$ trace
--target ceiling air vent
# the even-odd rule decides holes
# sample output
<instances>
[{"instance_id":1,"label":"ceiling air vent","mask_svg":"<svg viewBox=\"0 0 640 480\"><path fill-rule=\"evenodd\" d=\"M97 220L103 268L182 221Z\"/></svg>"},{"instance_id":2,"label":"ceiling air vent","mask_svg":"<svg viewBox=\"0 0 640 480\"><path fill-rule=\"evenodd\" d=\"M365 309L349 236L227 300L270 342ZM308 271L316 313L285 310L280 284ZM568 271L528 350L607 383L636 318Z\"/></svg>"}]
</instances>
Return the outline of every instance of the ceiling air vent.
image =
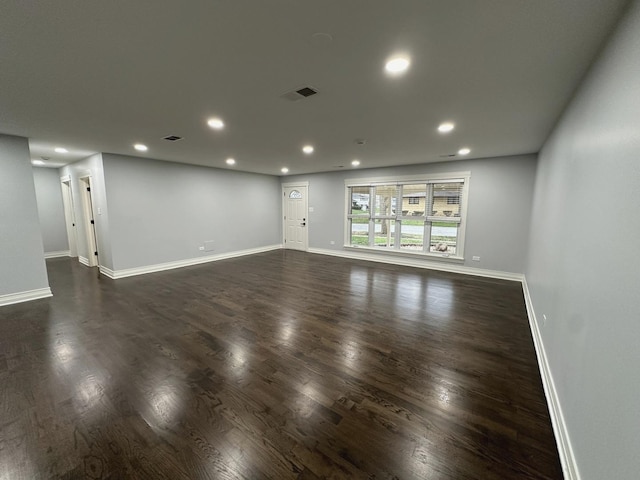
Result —
<instances>
[{"instance_id":1,"label":"ceiling air vent","mask_svg":"<svg viewBox=\"0 0 640 480\"><path fill-rule=\"evenodd\" d=\"M170 136L163 137L163 139L169 141L173 142L177 141L182 140L183 137L178 136L174 135L168 135Z\"/></svg>"},{"instance_id":2,"label":"ceiling air vent","mask_svg":"<svg viewBox=\"0 0 640 480\"><path fill-rule=\"evenodd\" d=\"M288 92L281 95L282 98L292 101L297 101L314 95L318 93L318 91L311 87L307 86Z\"/></svg>"},{"instance_id":3,"label":"ceiling air vent","mask_svg":"<svg viewBox=\"0 0 640 480\"><path fill-rule=\"evenodd\" d=\"M295 92L304 97L308 97L317 94L317 91L310 87L303 87Z\"/></svg>"}]
</instances>

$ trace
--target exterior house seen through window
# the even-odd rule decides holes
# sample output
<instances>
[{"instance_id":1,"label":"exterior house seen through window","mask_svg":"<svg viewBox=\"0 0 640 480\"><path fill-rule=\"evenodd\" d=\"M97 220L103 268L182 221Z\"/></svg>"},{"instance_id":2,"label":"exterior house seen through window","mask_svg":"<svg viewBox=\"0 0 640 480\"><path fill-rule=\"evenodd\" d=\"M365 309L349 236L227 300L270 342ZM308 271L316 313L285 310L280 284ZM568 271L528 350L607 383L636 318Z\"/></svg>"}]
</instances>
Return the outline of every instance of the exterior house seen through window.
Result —
<instances>
[{"instance_id":1,"label":"exterior house seen through window","mask_svg":"<svg viewBox=\"0 0 640 480\"><path fill-rule=\"evenodd\" d=\"M466 219L466 202L470 174L466 172L444 175L417 177L406 177L395 179L375 179L349 180L345 181L347 200L345 246L367 248L380 251L393 251L454 258L458 259L463 258L464 238Z\"/></svg>"}]
</instances>

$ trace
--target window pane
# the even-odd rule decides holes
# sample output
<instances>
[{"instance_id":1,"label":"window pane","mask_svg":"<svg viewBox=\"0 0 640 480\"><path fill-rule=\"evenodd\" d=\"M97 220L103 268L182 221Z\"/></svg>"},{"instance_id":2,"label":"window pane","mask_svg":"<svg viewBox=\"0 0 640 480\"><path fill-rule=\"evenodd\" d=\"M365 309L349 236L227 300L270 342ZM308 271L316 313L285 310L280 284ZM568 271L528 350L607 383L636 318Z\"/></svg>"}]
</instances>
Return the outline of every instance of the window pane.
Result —
<instances>
[{"instance_id":1,"label":"window pane","mask_svg":"<svg viewBox=\"0 0 640 480\"><path fill-rule=\"evenodd\" d=\"M396 203L398 188L396 185L384 185L375 187L375 216L388 216L395 215L396 207Z\"/></svg>"},{"instance_id":2,"label":"window pane","mask_svg":"<svg viewBox=\"0 0 640 480\"><path fill-rule=\"evenodd\" d=\"M459 232L465 231L465 219L466 211L461 210L467 199L462 197L466 191L466 175L458 176L453 174L448 177L429 178L420 176L383 180L376 184L377 179L372 179L372 184L345 186L348 197L347 214L348 241L354 246L373 247L378 251L458 257L464 253L462 249L465 239L458 239ZM353 180L365 183L366 179Z\"/></svg>"},{"instance_id":3,"label":"window pane","mask_svg":"<svg viewBox=\"0 0 640 480\"><path fill-rule=\"evenodd\" d=\"M429 252L456 255L457 247L458 224L443 222L434 222L431 226L431 239Z\"/></svg>"},{"instance_id":4,"label":"window pane","mask_svg":"<svg viewBox=\"0 0 640 480\"><path fill-rule=\"evenodd\" d=\"M401 249L416 251L422 251L424 243L424 220L402 220L400 228L400 245Z\"/></svg>"},{"instance_id":5,"label":"window pane","mask_svg":"<svg viewBox=\"0 0 640 480\"><path fill-rule=\"evenodd\" d=\"M369 215L370 195L370 188L365 186L363 187L351 187L351 203L349 212L353 215Z\"/></svg>"},{"instance_id":6,"label":"window pane","mask_svg":"<svg viewBox=\"0 0 640 480\"><path fill-rule=\"evenodd\" d=\"M375 226L375 241L374 245L377 247L393 247L395 242L395 220L385 219L387 220L375 220L374 224Z\"/></svg>"},{"instance_id":7,"label":"window pane","mask_svg":"<svg viewBox=\"0 0 640 480\"><path fill-rule=\"evenodd\" d=\"M460 200L462 192L463 182L458 183L437 183L433 185L433 205L431 215L446 217L460 217Z\"/></svg>"},{"instance_id":8,"label":"window pane","mask_svg":"<svg viewBox=\"0 0 640 480\"><path fill-rule=\"evenodd\" d=\"M426 209L426 200L427 184L407 184L402 187L403 198L402 199L402 208L401 212L403 216L424 216Z\"/></svg>"},{"instance_id":9,"label":"window pane","mask_svg":"<svg viewBox=\"0 0 640 480\"><path fill-rule=\"evenodd\" d=\"M359 246L369 246L369 220L365 218L351 218L351 245Z\"/></svg>"}]
</instances>

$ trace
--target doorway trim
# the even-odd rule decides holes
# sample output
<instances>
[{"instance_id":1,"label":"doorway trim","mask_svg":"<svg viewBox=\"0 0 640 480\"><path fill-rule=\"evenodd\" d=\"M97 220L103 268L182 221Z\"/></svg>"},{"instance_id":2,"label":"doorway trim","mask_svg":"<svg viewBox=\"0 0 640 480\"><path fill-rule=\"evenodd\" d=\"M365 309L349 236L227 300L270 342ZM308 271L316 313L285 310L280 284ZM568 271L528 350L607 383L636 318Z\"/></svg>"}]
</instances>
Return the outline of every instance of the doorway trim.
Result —
<instances>
[{"instance_id":1,"label":"doorway trim","mask_svg":"<svg viewBox=\"0 0 640 480\"><path fill-rule=\"evenodd\" d=\"M71 176L67 175L60 178L60 182L61 186L64 212L67 234L68 238L69 252L68 256L73 258L78 256L77 249L77 239L75 213L73 198L73 191Z\"/></svg>"},{"instance_id":2,"label":"doorway trim","mask_svg":"<svg viewBox=\"0 0 640 480\"><path fill-rule=\"evenodd\" d=\"M95 222L95 217L93 207L94 204L92 178L91 173L78 177L78 182L80 190L81 206L81 210L84 226L84 231L87 249L87 258L79 257L80 263L86 264L83 260L87 261L86 265L90 267L99 266L98 255L98 249L97 234Z\"/></svg>"},{"instance_id":3,"label":"doorway trim","mask_svg":"<svg viewBox=\"0 0 640 480\"><path fill-rule=\"evenodd\" d=\"M301 181L299 182L293 182L281 183L281 191L282 195L281 200L282 201L281 208L282 230L282 238L283 248L287 250L286 235L286 205L287 199L285 191L288 188L304 187L307 195L305 203L306 205L306 210L305 215L307 226L303 231L305 236L304 243L305 247L304 251L308 251L309 247L308 229L309 221L309 181Z\"/></svg>"}]
</instances>

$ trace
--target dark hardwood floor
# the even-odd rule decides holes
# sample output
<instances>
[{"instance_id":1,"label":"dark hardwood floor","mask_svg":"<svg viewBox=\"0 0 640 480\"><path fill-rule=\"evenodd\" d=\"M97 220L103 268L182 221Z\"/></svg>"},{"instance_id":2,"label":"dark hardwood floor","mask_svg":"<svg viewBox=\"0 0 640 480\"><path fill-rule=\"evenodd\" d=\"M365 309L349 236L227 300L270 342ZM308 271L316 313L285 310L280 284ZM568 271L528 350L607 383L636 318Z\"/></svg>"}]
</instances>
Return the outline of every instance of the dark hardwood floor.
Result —
<instances>
[{"instance_id":1,"label":"dark hardwood floor","mask_svg":"<svg viewBox=\"0 0 640 480\"><path fill-rule=\"evenodd\" d=\"M274 252L115 281L105 278L67 258L47 261L54 298L0 308L0 480L59 478L274 479L360 478L369 479L558 479L562 476L519 283L355 261L291 251Z\"/></svg>"}]
</instances>

